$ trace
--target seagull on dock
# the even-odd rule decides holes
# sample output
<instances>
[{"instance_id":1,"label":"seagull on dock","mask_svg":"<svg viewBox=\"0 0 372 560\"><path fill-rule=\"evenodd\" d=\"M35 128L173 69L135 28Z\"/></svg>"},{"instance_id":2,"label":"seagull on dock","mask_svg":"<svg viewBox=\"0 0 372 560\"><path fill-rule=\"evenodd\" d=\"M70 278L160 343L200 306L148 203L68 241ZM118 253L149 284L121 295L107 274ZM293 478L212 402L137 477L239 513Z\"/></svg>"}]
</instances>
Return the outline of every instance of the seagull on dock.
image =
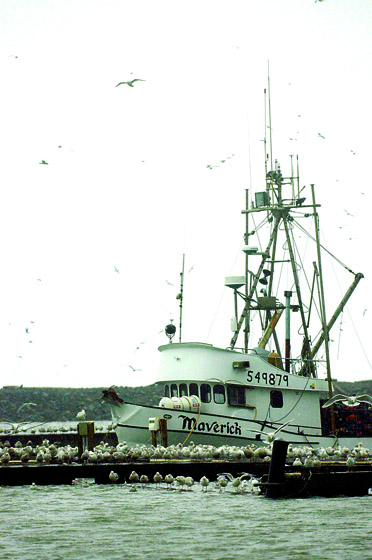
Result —
<instances>
[{"instance_id":1,"label":"seagull on dock","mask_svg":"<svg viewBox=\"0 0 372 560\"><path fill-rule=\"evenodd\" d=\"M337 394L322 405L322 408L326 408L338 402L340 402L348 407L354 407L359 406L360 403L367 403L372 405L372 397L367 394L365 394L358 396L352 395L354 396L350 396L339 394Z\"/></svg>"},{"instance_id":2,"label":"seagull on dock","mask_svg":"<svg viewBox=\"0 0 372 560\"><path fill-rule=\"evenodd\" d=\"M142 79L135 78L135 79L128 81L119 82L115 87L117 87L121 85L128 85L130 87L134 87L134 82L139 81L146 81Z\"/></svg>"},{"instance_id":3,"label":"seagull on dock","mask_svg":"<svg viewBox=\"0 0 372 560\"><path fill-rule=\"evenodd\" d=\"M81 411L77 413L76 418L79 420L85 420L86 416L85 410L83 408Z\"/></svg>"}]
</instances>

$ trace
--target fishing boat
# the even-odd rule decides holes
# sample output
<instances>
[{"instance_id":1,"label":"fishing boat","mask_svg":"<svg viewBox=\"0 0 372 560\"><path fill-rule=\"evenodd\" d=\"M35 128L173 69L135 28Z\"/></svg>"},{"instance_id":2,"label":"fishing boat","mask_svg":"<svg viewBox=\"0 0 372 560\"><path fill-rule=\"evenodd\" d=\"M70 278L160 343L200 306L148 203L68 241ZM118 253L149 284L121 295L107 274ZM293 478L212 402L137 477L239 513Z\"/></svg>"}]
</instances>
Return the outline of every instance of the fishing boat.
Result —
<instances>
[{"instance_id":1,"label":"fishing boat","mask_svg":"<svg viewBox=\"0 0 372 560\"><path fill-rule=\"evenodd\" d=\"M276 435L295 445L310 445L314 447L346 446L351 448L360 442L372 449L372 416L370 412L372 398L367 395L351 398L335 393L330 366L330 333L363 276L335 259L351 276L339 303L329 312L327 307L322 258L332 256L320 240L319 209L314 186L300 187L298 156L290 156L288 166L291 170L284 176L279 163L271 156L271 138L265 138L265 173L260 190L252 194L246 189L243 213L245 225L242 259L243 275L226 277L225 288L231 290L234 310L231 325L232 334L226 348L198 342L174 341L177 327L171 322L165 330L169 342L159 347L160 361L156 381L163 389L163 396L157 406L138 404L126 401L111 388L104 391L103 399L110 405L114 428L119 441L129 445L154 443L161 434L167 444L245 445L250 444L263 445ZM307 268L302 256L305 245L311 264ZM181 275L180 308L182 316L183 269ZM271 115L269 125L264 127L271 132Z\"/></svg>"}]
</instances>

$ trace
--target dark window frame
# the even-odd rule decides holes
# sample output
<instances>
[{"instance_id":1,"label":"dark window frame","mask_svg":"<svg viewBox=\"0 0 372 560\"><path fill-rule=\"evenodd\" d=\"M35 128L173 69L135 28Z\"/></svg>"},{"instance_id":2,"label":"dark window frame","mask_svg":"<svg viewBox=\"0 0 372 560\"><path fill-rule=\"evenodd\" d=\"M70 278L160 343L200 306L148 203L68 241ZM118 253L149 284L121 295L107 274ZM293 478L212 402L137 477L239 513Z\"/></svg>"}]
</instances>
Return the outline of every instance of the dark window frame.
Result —
<instances>
[{"instance_id":1,"label":"dark window frame","mask_svg":"<svg viewBox=\"0 0 372 560\"><path fill-rule=\"evenodd\" d=\"M223 385L219 384L213 386L213 399L214 403L219 404L224 404L226 401L226 393L225 388ZM217 398L216 400L216 397L222 397L221 401Z\"/></svg>"},{"instance_id":2,"label":"dark window frame","mask_svg":"<svg viewBox=\"0 0 372 560\"><path fill-rule=\"evenodd\" d=\"M283 408L283 392L277 389L274 389L270 391L270 406L273 408Z\"/></svg>"},{"instance_id":3,"label":"dark window frame","mask_svg":"<svg viewBox=\"0 0 372 560\"><path fill-rule=\"evenodd\" d=\"M180 397L184 396L188 396L188 388L186 383L180 383L179 388L179 395Z\"/></svg>"},{"instance_id":4,"label":"dark window frame","mask_svg":"<svg viewBox=\"0 0 372 560\"><path fill-rule=\"evenodd\" d=\"M209 403L212 401L212 395L211 386L208 384L204 383L200 385L200 396L201 402L208 404ZM209 400L208 398L209 396Z\"/></svg>"},{"instance_id":5,"label":"dark window frame","mask_svg":"<svg viewBox=\"0 0 372 560\"><path fill-rule=\"evenodd\" d=\"M190 383L189 386L189 395L192 396L192 395L195 396L199 397L199 387L197 383ZM196 387L196 392L195 390Z\"/></svg>"},{"instance_id":6,"label":"dark window frame","mask_svg":"<svg viewBox=\"0 0 372 560\"><path fill-rule=\"evenodd\" d=\"M246 389L244 385L229 384L227 387L227 401L230 406L238 407L242 407L246 408Z\"/></svg>"}]
</instances>

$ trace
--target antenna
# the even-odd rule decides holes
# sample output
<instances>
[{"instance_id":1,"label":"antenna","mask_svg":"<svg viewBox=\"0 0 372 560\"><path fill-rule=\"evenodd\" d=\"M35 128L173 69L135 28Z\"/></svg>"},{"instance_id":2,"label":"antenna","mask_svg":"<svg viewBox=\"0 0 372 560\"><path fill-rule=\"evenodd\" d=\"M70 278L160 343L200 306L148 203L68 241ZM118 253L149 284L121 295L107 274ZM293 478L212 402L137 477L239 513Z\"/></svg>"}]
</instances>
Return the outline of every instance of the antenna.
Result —
<instances>
[{"instance_id":1,"label":"antenna","mask_svg":"<svg viewBox=\"0 0 372 560\"><path fill-rule=\"evenodd\" d=\"M268 63L268 100L269 120L269 128L270 134L269 132L270 146L270 158L271 172L273 172L272 145L272 131L271 110L271 103L270 82L270 77L269 60Z\"/></svg>"},{"instance_id":2,"label":"antenna","mask_svg":"<svg viewBox=\"0 0 372 560\"><path fill-rule=\"evenodd\" d=\"M184 272L185 258L185 254L183 254L182 270L180 274L180 292L177 296L177 300L178 298L180 302L180 311L179 336L179 341L181 344L182 328L182 321L183 301L183 290Z\"/></svg>"}]
</instances>

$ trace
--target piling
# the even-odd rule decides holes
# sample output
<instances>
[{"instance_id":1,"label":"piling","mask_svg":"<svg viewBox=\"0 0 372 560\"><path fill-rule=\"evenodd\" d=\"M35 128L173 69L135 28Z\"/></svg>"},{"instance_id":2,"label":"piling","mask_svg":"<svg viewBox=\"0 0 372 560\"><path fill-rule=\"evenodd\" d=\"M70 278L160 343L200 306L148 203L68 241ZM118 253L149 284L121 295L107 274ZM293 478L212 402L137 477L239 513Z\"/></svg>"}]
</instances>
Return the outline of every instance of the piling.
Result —
<instances>
[{"instance_id":1,"label":"piling","mask_svg":"<svg viewBox=\"0 0 372 560\"><path fill-rule=\"evenodd\" d=\"M78 422L78 446L80 457L85 450L93 451L94 447L94 423L95 422L91 421Z\"/></svg>"},{"instance_id":2,"label":"piling","mask_svg":"<svg viewBox=\"0 0 372 560\"><path fill-rule=\"evenodd\" d=\"M289 443L282 439L276 439L273 443L272 454L270 464L268 479L266 486L266 497L272 498L276 498L282 495L285 482L285 470L287 451Z\"/></svg>"}]
</instances>

